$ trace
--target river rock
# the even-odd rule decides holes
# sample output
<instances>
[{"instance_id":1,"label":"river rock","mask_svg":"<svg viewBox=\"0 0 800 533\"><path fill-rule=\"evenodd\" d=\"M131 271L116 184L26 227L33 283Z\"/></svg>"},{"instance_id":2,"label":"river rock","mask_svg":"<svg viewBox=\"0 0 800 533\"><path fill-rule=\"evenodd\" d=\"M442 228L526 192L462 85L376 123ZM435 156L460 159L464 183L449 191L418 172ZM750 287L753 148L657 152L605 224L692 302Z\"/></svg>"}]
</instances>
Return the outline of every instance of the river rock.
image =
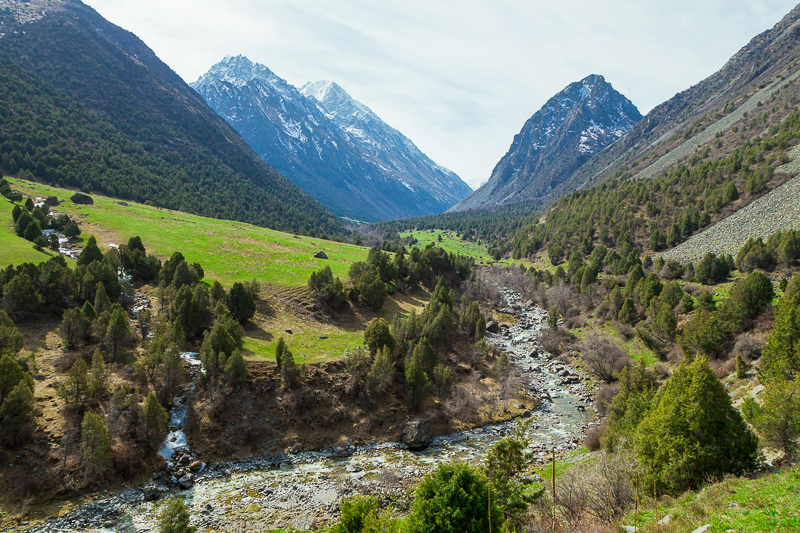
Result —
<instances>
[{"instance_id":1,"label":"river rock","mask_svg":"<svg viewBox=\"0 0 800 533\"><path fill-rule=\"evenodd\" d=\"M425 448L430 445L434 438L432 428L428 419L417 419L408 422L404 427L402 440L411 450L420 450Z\"/></svg>"},{"instance_id":2,"label":"river rock","mask_svg":"<svg viewBox=\"0 0 800 533\"><path fill-rule=\"evenodd\" d=\"M193 476L188 473L184 475L179 479L178 479L177 483L181 488L189 490L193 485Z\"/></svg>"},{"instance_id":3,"label":"river rock","mask_svg":"<svg viewBox=\"0 0 800 533\"><path fill-rule=\"evenodd\" d=\"M314 258L321 259L328 259L326 252L322 251L318 251L314 253Z\"/></svg>"},{"instance_id":4,"label":"river rock","mask_svg":"<svg viewBox=\"0 0 800 533\"><path fill-rule=\"evenodd\" d=\"M44 203L49 206L55 206L59 205L59 201L57 197L55 196L49 196L45 199Z\"/></svg>"},{"instance_id":5,"label":"river rock","mask_svg":"<svg viewBox=\"0 0 800 533\"><path fill-rule=\"evenodd\" d=\"M80 192L76 192L70 199L74 204L93 205L94 202L92 197L86 194Z\"/></svg>"},{"instance_id":6,"label":"river rock","mask_svg":"<svg viewBox=\"0 0 800 533\"><path fill-rule=\"evenodd\" d=\"M198 460L193 462L189 465L189 469L194 472L195 472L199 471L202 467L203 465L202 461Z\"/></svg>"},{"instance_id":7,"label":"river rock","mask_svg":"<svg viewBox=\"0 0 800 533\"><path fill-rule=\"evenodd\" d=\"M499 324L495 321L491 321L486 324L486 331L488 331L492 333L495 333L499 332Z\"/></svg>"},{"instance_id":8,"label":"river rock","mask_svg":"<svg viewBox=\"0 0 800 533\"><path fill-rule=\"evenodd\" d=\"M158 490L155 486L146 486L143 490L143 495L142 499L147 502L154 501L158 499L160 494Z\"/></svg>"}]
</instances>

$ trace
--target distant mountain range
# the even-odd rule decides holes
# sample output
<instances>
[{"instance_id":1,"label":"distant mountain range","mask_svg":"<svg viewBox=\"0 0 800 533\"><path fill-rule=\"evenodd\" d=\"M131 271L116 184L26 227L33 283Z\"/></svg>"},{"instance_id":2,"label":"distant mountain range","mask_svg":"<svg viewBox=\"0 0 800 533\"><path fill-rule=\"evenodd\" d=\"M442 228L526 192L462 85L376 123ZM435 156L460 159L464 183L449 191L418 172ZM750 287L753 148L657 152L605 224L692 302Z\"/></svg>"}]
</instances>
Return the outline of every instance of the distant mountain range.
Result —
<instances>
[{"instance_id":1,"label":"distant mountain range","mask_svg":"<svg viewBox=\"0 0 800 533\"><path fill-rule=\"evenodd\" d=\"M0 89L0 165L6 173L23 175L113 196L208 216L244 221L281 230L344 233L344 226L322 206L258 157L241 137L136 36L112 24L79 0L39 0L30 3L16 2L0 12Z\"/></svg>"},{"instance_id":2,"label":"distant mountain range","mask_svg":"<svg viewBox=\"0 0 800 533\"><path fill-rule=\"evenodd\" d=\"M455 174L431 161L410 140L384 122L367 107L352 98L335 83L322 81L306 84L300 91L262 65L256 64L242 56L226 57L191 85L217 113L230 123L262 158L337 215L363 221L372 221L423 215L443 212L470 193L471 189Z\"/></svg>"},{"instance_id":3,"label":"distant mountain range","mask_svg":"<svg viewBox=\"0 0 800 533\"><path fill-rule=\"evenodd\" d=\"M547 195L595 155L621 137L642 118L637 108L599 75L591 75L578 82L572 83L545 103L526 123L515 137L509 150L496 166L487 182L472 194L453 207L450 211L462 211L539 199Z\"/></svg>"}]
</instances>

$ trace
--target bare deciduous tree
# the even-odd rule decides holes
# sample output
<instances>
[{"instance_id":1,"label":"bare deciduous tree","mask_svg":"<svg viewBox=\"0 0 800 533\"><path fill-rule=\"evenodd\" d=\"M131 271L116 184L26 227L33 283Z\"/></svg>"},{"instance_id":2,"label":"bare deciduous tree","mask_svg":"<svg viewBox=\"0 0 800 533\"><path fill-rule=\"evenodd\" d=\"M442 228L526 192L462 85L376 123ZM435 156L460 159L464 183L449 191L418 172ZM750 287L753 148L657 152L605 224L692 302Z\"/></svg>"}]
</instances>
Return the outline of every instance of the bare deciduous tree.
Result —
<instances>
[{"instance_id":1,"label":"bare deciduous tree","mask_svg":"<svg viewBox=\"0 0 800 533\"><path fill-rule=\"evenodd\" d=\"M559 281L559 283L547 291L547 300L556 306L561 316L568 316L568 313L575 300L575 296L572 288L563 281Z\"/></svg>"},{"instance_id":2,"label":"bare deciduous tree","mask_svg":"<svg viewBox=\"0 0 800 533\"><path fill-rule=\"evenodd\" d=\"M606 383L611 383L616 381L616 373L627 367L631 366L631 361L624 350L616 344L593 331L578 345L578 349L582 352L581 357L587 370Z\"/></svg>"}]
</instances>

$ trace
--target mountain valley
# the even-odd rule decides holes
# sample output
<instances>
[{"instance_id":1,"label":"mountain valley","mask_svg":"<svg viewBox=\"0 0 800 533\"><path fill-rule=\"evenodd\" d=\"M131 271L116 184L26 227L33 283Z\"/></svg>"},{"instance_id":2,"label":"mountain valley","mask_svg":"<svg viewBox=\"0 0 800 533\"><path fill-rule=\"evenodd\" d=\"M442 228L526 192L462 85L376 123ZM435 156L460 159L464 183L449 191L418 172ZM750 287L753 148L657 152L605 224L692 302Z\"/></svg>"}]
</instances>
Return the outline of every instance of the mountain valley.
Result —
<instances>
[{"instance_id":1,"label":"mountain valley","mask_svg":"<svg viewBox=\"0 0 800 533\"><path fill-rule=\"evenodd\" d=\"M553 96L527 121L486 182L474 191L333 81L316 81L297 87L245 56L228 56L189 85L141 41L78 0L6 0L0 16L0 531L55 532L321 531L329 533L476 531L643 533L799 531L800 429L800 203L800 6L748 43L718 71L643 115L600 75L589 75Z\"/></svg>"}]
</instances>

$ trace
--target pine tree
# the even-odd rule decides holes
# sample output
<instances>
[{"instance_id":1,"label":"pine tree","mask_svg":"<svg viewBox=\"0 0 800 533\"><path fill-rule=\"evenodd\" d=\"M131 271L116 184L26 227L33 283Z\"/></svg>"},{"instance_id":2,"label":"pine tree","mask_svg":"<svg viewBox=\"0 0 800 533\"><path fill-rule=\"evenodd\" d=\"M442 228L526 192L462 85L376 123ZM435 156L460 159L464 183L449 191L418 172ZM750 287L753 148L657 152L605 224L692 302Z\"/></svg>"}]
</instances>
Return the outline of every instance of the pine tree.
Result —
<instances>
[{"instance_id":1,"label":"pine tree","mask_svg":"<svg viewBox=\"0 0 800 533\"><path fill-rule=\"evenodd\" d=\"M745 379L748 369L748 368L741 353L736 355L736 375L737 379Z\"/></svg>"},{"instance_id":2,"label":"pine tree","mask_svg":"<svg viewBox=\"0 0 800 533\"><path fill-rule=\"evenodd\" d=\"M408 533L485 533L489 531L498 532L503 531L503 521L502 514L495 499L490 496L489 483L484 475L478 470L463 464L440 464L435 470L427 475L417 487L408 524Z\"/></svg>"},{"instance_id":3,"label":"pine tree","mask_svg":"<svg viewBox=\"0 0 800 533\"><path fill-rule=\"evenodd\" d=\"M436 364L436 353L433 347L428 341L426 337L422 337L415 347L413 352L414 356L418 356L423 369L430 379L433 375L433 371Z\"/></svg>"},{"instance_id":4,"label":"pine tree","mask_svg":"<svg viewBox=\"0 0 800 533\"><path fill-rule=\"evenodd\" d=\"M558 322L560 318L557 306L554 305L549 312L546 321L549 328L555 330L558 326Z\"/></svg>"},{"instance_id":5,"label":"pine tree","mask_svg":"<svg viewBox=\"0 0 800 533\"><path fill-rule=\"evenodd\" d=\"M228 360L224 369L225 374L228 381L231 385L240 385L246 382L248 378L248 375L244 359L239 350L235 350L232 356Z\"/></svg>"},{"instance_id":6,"label":"pine tree","mask_svg":"<svg viewBox=\"0 0 800 533\"><path fill-rule=\"evenodd\" d=\"M659 493L674 494L690 488L697 488L710 477L721 477L726 474L737 474L756 465L758 440L748 428L738 411L732 407L730 397L712 371L705 357L699 356L691 363L684 362L661 388L654 399L654 406L637 427L634 447L637 459L645 469L645 486L652 487L656 481Z\"/></svg>"},{"instance_id":7,"label":"pine tree","mask_svg":"<svg viewBox=\"0 0 800 533\"><path fill-rule=\"evenodd\" d=\"M17 328L13 321L4 311L0 310L0 356L6 354L14 356L21 350L24 344L24 338Z\"/></svg>"},{"instance_id":8,"label":"pine tree","mask_svg":"<svg viewBox=\"0 0 800 533\"><path fill-rule=\"evenodd\" d=\"M197 528L189 525L190 517L188 510L182 499L175 498L171 500L162 513L159 520L159 533L194 533Z\"/></svg>"},{"instance_id":9,"label":"pine tree","mask_svg":"<svg viewBox=\"0 0 800 533\"><path fill-rule=\"evenodd\" d=\"M24 379L26 374L19 363L9 354L5 354L0 359L0 405L16 386Z\"/></svg>"},{"instance_id":10,"label":"pine tree","mask_svg":"<svg viewBox=\"0 0 800 533\"><path fill-rule=\"evenodd\" d=\"M201 346L199 353L201 363L208 377L214 376L217 372L219 367L218 364L218 354L213 348L210 336L206 335Z\"/></svg>"},{"instance_id":11,"label":"pine tree","mask_svg":"<svg viewBox=\"0 0 800 533\"><path fill-rule=\"evenodd\" d=\"M158 401L154 392L150 392L145 401L143 412L143 419L145 438L146 443L152 448L156 448L164 439L169 432L169 415L167 411Z\"/></svg>"},{"instance_id":12,"label":"pine tree","mask_svg":"<svg viewBox=\"0 0 800 533\"><path fill-rule=\"evenodd\" d=\"M797 443L800 438L800 378L793 381L775 380L767 384L762 405L758 405L752 397L747 396L742 411L747 420L753 425L762 437L766 445L784 450L786 457L792 457L800 448Z\"/></svg>"},{"instance_id":13,"label":"pine tree","mask_svg":"<svg viewBox=\"0 0 800 533\"><path fill-rule=\"evenodd\" d=\"M108 297L106 290L102 282L98 282L96 286L95 296L94 303L94 310L97 315L101 315L111 309L111 304Z\"/></svg>"},{"instance_id":14,"label":"pine tree","mask_svg":"<svg viewBox=\"0 0 800 533\"><path fill-rule=\"evenodd\" d=\"M761 364L762 371L761 376L767 381L780 379L793 380L800 369L800 307L789 294L787 289L787 293L775 307L775 324L763 352Z\"/></svg>"},{"instance_id":15,"label":"pine tree","mask_svg":"<svg viewBox=\"0 0 800 533\"><path fill-rule=\"evenodd\" d=\"M123 353L125 347L131 339L131 333L129 323L126 314L120 306L115 305L111 313L104 337L104 343L110 351L112 362L118 362Z\"/></svg>"},{"instance_id":16,"label":"pine tree","mask_svg":"<svg viewBox=\"0 0 800 533\"><path fill-rule=\"evenodd\" d=\"M110 441L106 427L99 415L91 412L86 412L81 427L81 453L83 461L84 473L88 481L93 481L102 475L109 468L112 457Z\"/></svg>"},{"instance_id":17,"label":"pine tree","mask_svg":"<svg viewBox=\"0 0 800 533\"><path fill-rule=\"evenodd\" d=\"M635 307L631 298L626 298L619 313L619 320L624 323L629 324L633 324L637 321L637 316Z\"/></svg>"},{"instance_id":18,"label":"pine tree","mask_svg":"<svg viewBox=\"0 0 800 533\"><path fill-rule=\"evenodd\" d=\"M230 291L227 298L228 307L232 316L239 322L243 323L253 317L255 312L255 302L252 296L241 283L237 282L233 286Z\"/></svg>"},{"instance_id":19,"label":"pine tree","mask_svg":"<svg viewBox=\"0 0 800 533\"><path fill-rule=\"evenodd\" d=\"M89 395L96 397L106 390L108 384L107 379L108 372L107 371L105 361L98 348L96 349L92 358L92 366L89 378Z\"/></svg>"},{"instance_id":20,"label":"pine tree","mask_svg":"<svg viewBox=\"0 0 800 533\"><path fill-rule=\"evenodd\" d=\"M37 290L35 285L31 278L25 273L21 273L14 276L3 288L2 309L9 314L21 312L32 312L37 310L42 301L42 297Z\"/></svg>"},{"instance_id":21,"label":"pine tree","mask_svg":"<svg viewBox=\"0 0 800 533\"><path fill-rule=\"evenodd\" d=\"M430 384L429 380L424 370L419 354L415 350L415 354L406 359L405 371L407 399L412 408L416 410L420 407L422 400L429 390Z\"/></svg>"},{"instance_id":22,"label":"pine tree","mask_svg":"<svg viewBox=\"0 0 800 533\"><path fill-rule=\"evenodd\" d=\"M70 219L67 223L64 228L64 234L69 240L80 235L81 231L78 225L74 221Z\"/></svg>"},{"instance_id":23,"label":"pine tree","mask_svg":"<svg viewBox=\"0 0 800 533\"><path fill-rule=\"evenodd\" d=\"M433 377L434 386L436 390L436 393L440 400L449 395L453 385L453 373L452 369L440 364L434 368Z\"/></svg>"},{"instance_id":24,"label":"pine tree","mask_svg":"<svg viewBox=\"0 0 800 533\"><path fill-rule=\"evenodd\" d=\"M380 349L387 345L392 351L397 343L391 333L389 325L383 318L375 318L366 326L364 333L364 342L368 347L374 356Z\"/></svg>"},{"instance_id":25,"label":"pine tree","mask_svg":"<svg viewBox=\"0 0 800 533\"><path fill-rule=\"evenodd\" d=\"M70 405L80 405L89 392L89 381L87 365L82 359L78 359L73 364L69 371L65 380L57 386L57 393Z\"/></svg>"},{"instance_id":26,"label":"pine tree","mask_svg":"<svg viewBox=\"0 0 800 533\"><path fill-rule=\"evenodd\" d=\"M20 438L27 428L31 428L35 423L35 417L37 413L37 408L33 392L30 387L30 384L24 381L20 381L11 391L0 405L0 425L3 429L0 442L4 441L8 444L13 444L19 441Z\"/></svg>"},{"instance_id":27,"label":"pine tree","mask_svg":"<svg viewBox=\"0 0 800 533\"><path fill-rule=\"evenodd\" d=\"M287 350L285 341L282 335L277 342L275 352L276 362L279 372L280 372L282 364L282 359L283 355Z\"/></svg>"},{"instance_id":28,"label":"pine tree","mask_svg":"<svg viewBox=\"0 0 800 533\"><path fill-rule=\"evenodd\" d=\"M299 376L299 370L294 360L293 354L290 350L286 349L283 352L281 359L281 368L280 372L281 380L281 384L284 389L290 389L294 387Z\"/></svg>"},{"instance_id":29,"label":"pine tree","mask_svg":"<svg viewBox=\"0 0 800 533\"><path fill-rule=\"evenodd\" d=\"M86 320L78 307L64 311L60 330L60 334L67 348L70 349L74 347L83 339L84 333L87 327Z\"/></svg>"},{"instance_id":30,"label":"pine tree","mask_svg":"<svg viewBox=\"0 0 800 533\"><path fill-rule=\"evenodd\" d=\"M97 261L103 261L103 255L97 244L96 240L94 236L90 236L86 245L79 255L77 261L78 266L85 266Z\"/></svg>"},{"instance_id":31,"label":"pine tree","mask_svg":"<svg viewBox=\"0 0 800 533\"><path fill-rule=\"evenodd\" d=\"M681 300L681 311L683 314L687 314L691 312L694 308L694 300L691 295L687 293L688 294L684 294Z\"/></svg>"},{"instance_id":32,"label":"pine tree","mask_svg":"<svg viewBox=\"0 0 800 533\"><path fill-rule=\"evenodd\" d=\"M674 340L677 329L677 317L673 309L675 307L666 302L655 301L653 305L656 307L656 313L653 319L652 325L653 331L661 336L663 341L670 341Z\"/></svg>"},{"instance_id":33,"label":"pine tree","mask_svg":"<svg viewBox=\"0 0 800 533\"><path fill-rule=\"evenodd\" d=\"M629 368L624 368L619 373L619 391L613 398L610 404L606 406L607 410L607 428L602 437L602 445L608 451L613 451L625 446L630 448L633 444L632 439L639 424L652 407L652 400L656 393L658 386L658 381L655 373L647 369L643 359L639 364Z\"/></svg>"},{"instance_id":34,"label":"pine tree","mask_svg":"<svg viewBox=\"0 0 800 533\"><path fill-rule=\"evenodd\" d=\"M366 379L368 389L373 392L383 393L393 373L394 367L392 354L388 347L384 347L381 351L377 353Z\"/></svg>"},{"instance_id":35,"label":"pine tree","mask_svg":"<svg viewBox=\"0 0 800 533\"><path fill-rule=\"evenodd\" d=\"M215 302L226 301L226 294L224 289L218 281L214 281L210 293L211 299Z\"/></svg>"}]
</instances>

